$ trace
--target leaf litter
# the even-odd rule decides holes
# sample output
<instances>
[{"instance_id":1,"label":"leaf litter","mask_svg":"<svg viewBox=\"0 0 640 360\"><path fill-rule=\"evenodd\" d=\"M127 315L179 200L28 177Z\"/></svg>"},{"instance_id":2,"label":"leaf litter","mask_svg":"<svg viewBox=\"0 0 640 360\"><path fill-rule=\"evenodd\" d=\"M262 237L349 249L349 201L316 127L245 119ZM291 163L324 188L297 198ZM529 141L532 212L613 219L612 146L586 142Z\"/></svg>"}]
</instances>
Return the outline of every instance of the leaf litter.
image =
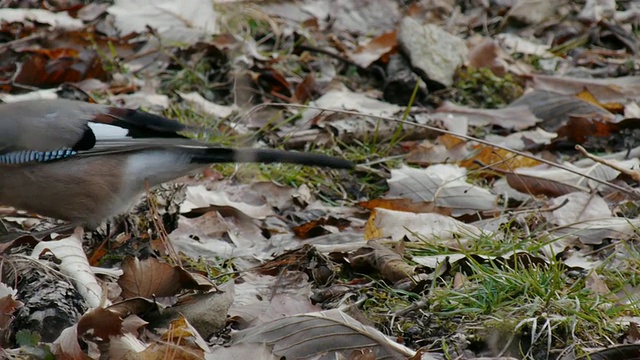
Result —
<instances>
[{"instance_id":1,"label":"leaf litter","mask_svg":"<svg viewBox=\"0 0 640 360\"><path fill-rule=\"evenodd\" d=\"M236 145L249 143L331 153L359 163L351 174L281 165L218 166L150 193L128 217L85 235L62 228L57 236L46 232L52 221L5 208L0 230L4 255L0 323L2 356L81 358L244 358L246 354L268 358L530 358L535 359L628 358L638 347L637 221L638 107L637 8L630 2L543 3L535 1L476 3L374 1L365 6L356 0L331 2L285 1L279 3L193 2L117 2L113 4L55 4L41 9L15 0L0 11L0 83L3 101L18 101L27 97L69 97L143 108L199 126L201 140ZM66 321L53 328L33 310L45 305Z\"/></svg>"}]
</instances>

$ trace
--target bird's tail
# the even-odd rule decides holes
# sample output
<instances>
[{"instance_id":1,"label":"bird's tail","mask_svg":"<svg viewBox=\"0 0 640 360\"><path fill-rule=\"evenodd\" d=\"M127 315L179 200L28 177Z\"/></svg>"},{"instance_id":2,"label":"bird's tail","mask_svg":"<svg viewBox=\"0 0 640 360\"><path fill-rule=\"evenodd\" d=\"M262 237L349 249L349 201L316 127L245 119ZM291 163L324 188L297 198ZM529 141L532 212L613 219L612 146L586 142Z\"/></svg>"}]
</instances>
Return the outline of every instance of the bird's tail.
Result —
<instances>
[{"instance_id":1,"label":"bird's tail","mask_svg":"<svg viewBox=\"0 0 640 360\"><path fill-rule=\"evenodd\" d=\"M191 162L204 164L209 163L228 163L232 162L253 163L286 163L313 166L327 167L341 169L351 169L354 167L353 163L347 160L326 155L301 152L276 150L272 149L241 148L237 149L225 148L194 148Z\"/></svg>"}]
</instances>

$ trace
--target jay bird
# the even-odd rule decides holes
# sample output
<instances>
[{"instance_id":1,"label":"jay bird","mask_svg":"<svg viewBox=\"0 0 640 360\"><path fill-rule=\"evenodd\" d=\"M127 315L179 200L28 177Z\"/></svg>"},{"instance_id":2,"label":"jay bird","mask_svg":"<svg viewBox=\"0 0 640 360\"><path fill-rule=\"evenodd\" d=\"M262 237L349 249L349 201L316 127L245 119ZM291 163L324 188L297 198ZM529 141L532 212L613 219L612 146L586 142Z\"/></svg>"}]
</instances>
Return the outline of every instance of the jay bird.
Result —
<instances>
[{"instance_id":1,"label":"jay bird","mask_svg":"<svg viewBox=\"0 0 640 360\"><path fill-rule=\"evenodd\" d=\"M349 161L324 155L266 149L241 148L237 149L219 147L198 142L178 133L190 129L176 121L141 111L62 99L25 101L0 105L0 204L67 221L74 225L94 228L107 218L126 212L145 190L147 184L152 187L188 174L214 163L239 162L288 163L346 169L354 167Z\"/></svg>"}]
</instances>

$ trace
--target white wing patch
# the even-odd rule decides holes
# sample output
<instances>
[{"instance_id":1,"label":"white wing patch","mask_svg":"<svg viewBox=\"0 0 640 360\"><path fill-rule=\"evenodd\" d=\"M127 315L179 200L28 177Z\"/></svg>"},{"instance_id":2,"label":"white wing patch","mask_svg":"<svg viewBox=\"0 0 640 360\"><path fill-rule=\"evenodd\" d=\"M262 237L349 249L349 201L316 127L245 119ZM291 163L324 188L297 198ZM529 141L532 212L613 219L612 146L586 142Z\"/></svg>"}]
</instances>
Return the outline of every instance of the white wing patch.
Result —
<instances>
[{"instance_id":1,"label":"white wing patch","mask_svg":"<svg viewBox=\"0 0 640 360\"><path fill-rule=\"evenodd\" d=\"M129 130L121 127L102 123L89 122L88 125L93 132L95 136L97 141L104 140L109 140L131 138L127 136Z\"/></svg>"},{"instance_id":2,"label":"white wing patch","mask_svg":"<svg viewBox=\"0 0 640 360\"><path fill-rule=\"evenodd\" d=\"M145 181L148 181L150 186L155 186L162 183L170 181L185 175L192 171L208 166L205 164L191 164L191 154L173 149L175 150L150 150L135 152L127 156L127 160L123 169L124 188L132 192L142 192L145 188Z\"/></svg>"}]
</instances>

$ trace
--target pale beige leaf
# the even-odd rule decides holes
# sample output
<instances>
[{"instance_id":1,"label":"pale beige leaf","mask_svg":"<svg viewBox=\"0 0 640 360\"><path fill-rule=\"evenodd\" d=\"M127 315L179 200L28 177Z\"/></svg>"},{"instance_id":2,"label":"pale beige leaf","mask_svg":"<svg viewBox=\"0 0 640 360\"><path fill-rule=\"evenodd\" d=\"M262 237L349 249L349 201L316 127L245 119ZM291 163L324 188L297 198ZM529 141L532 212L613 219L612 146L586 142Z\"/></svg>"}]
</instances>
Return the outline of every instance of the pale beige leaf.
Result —
<instances>
[{"instance_id":1,"label":"pale beige leaf","mask_svg":"<svg viewBox=\"0 0 640 360\"><path fill-rule=\"evenodd\" d=\"M406 237L412 241L446 242L454 245L459 242L464 244L470 238L481 236L486 231L472 225L464 223L453 218L434 213L423 213L419 214L404 212L382 209L376 209L377 214L374 221L374 226L381 231L381 236L386 237L390 237L394 240L398 240Z\"/></svg>"},{"instance_id":2,"label":"pale beige leaf","mask_svg":"<svg viewBox=\"0 0 640 360\"><path fill-rule=\"evenodd\" d=\"M100 306L102 302L103 294L102 288L95 277L82 246L82 229L78 228L74 234L70 237L55 241L41 242L37 244L32 252L31 257L37 260L42 254L50 252L60 261L60 271L71 279L74 286L92 308Z\"/></svg>"},{"instance_id":3,"label":"pale beige leaf","mask_svg":"<svg viewBox=\"0 0 640 360\"><path fill-rule=\"evenodd\" d=\"M434 202L436 206L449 208L453 209L453 215L472 214L478 211L492 210L496 208L497 197L485 189L466 182L466 169L453 165L436 164L424 169L418 169L404 166L399 169L391 170L391 179L387 181L390 189L388 194L388 198L407 198L417 202Z\"/></svg>"},{"instance_id":4,"label":"pale beige leaf","mask_svg":"<svg viewBox=\"0 0 640 360\"><path fill-rule=\"evenodd\" d=\"M260 344L264 343L271 346L274 354L289 359L299 359L326 354L327 359L338 354L349 355L353 350L364 349L371 349L375 354L377 359L403 359L415 355L414 351L391 340L374 328L364 325L337 309L320 312L310 313L287 317L275 320L254 328L238 332L232 336L232 346L236 344L256 343Z\"/></svg>"},{"instance_id":5,"label":"pale beige leaf","mask_svg":"<svg viewBox=\"0 0 640 360\"><path fill-rule=\"evenodd\" d=\"M596 194L590 194L582 192L576 192L565 195L563 195L549 201L548 207L554 210L550 213L544 213L547 220L557 225L562 226L569 225L578 222L595 219L602 219L612 217L612 213L604 199Z\"/></svg>"}]
</instances>

